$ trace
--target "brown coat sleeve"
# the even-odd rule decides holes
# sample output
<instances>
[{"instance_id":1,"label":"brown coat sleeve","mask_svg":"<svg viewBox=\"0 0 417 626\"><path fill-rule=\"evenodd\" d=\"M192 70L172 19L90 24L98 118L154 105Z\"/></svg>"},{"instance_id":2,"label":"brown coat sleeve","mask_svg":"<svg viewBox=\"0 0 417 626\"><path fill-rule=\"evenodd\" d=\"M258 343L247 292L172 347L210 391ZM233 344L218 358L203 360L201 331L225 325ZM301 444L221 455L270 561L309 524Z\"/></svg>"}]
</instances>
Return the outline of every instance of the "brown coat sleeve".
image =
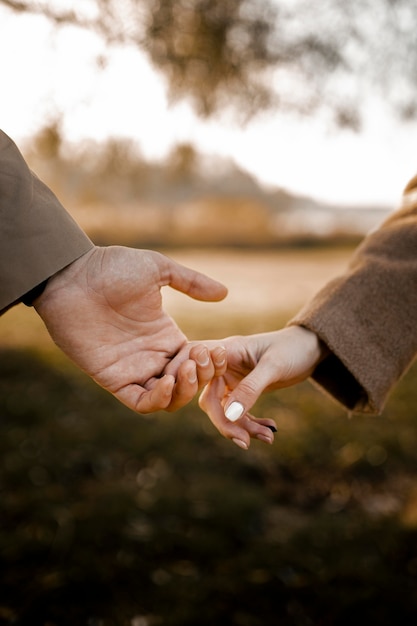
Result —
<instances>
[{"instance_id":1,"label":"brown coat sleeve","mask_svg":"<svg viewBox=\"0 0 417 626\"><path fill-rule=\"evenodd\" d=\"M9 137L0 130L0 311L3 311L34 287L88 251L94 245L65 210L55 196L29 169L17 147Z\"/></svg>"},{"instance_id":2,"label":"brown coat sleeve","mask_svg":"<svg viewBox=\"0 0 417 626\"><path fill-rule=\"evenodd\" d=\"M327 284L306 307L302 309L290 323L304 326L314 331L330 349L330 353L317 367L312 378L321 387L350 410L369 413L381 412L390 390L411 364L417 353L417 176L405 189L403 206L385 221L379 229L368 236L359 247L353 257L346 273Z\"/></svg>"}]
</instances>

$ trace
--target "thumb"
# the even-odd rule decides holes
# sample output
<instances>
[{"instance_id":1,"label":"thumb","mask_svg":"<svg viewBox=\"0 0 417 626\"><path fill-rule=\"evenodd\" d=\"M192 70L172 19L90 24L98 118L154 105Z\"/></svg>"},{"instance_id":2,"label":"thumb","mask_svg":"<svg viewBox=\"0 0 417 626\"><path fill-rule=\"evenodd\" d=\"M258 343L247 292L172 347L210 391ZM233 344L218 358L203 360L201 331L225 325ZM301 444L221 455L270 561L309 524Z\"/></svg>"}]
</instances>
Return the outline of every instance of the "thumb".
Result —
<instances>
[{"instance_id":1,"label":"thumb","mask_svg":"<svg viewBox=\"0 0 417 626\"><path fill-rule=\"evenodd\" d=\"M226 418L233 422L237 420L250 410L264 390L269 386L273 379L271 379L271 367L266 363L260 361L256 367L234 388L225 405L225 414Z\"/></svg>"},{"instance_id":2,"label":"thumb","mask_svg":"<svg viewBox=\"0 0 417 626\"><path fill-rule=\"evenodd\" d=\"M197 300L208 301L219 301L224 299L227 294L227 288L221 283L211 278L206 275L192 269L186 267L166 257L168 264L167 268L168 272L168 280L166 284L179 291Z\"/></svg>"}]
</instances>

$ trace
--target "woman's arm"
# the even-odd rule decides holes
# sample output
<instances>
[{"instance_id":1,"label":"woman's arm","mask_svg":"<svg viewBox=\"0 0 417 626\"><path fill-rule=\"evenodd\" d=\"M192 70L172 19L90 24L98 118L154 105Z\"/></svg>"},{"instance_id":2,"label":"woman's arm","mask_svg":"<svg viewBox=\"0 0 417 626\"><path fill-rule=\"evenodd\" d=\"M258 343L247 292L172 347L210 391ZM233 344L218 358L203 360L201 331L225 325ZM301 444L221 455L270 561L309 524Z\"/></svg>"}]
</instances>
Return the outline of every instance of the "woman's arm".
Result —
<instances>
[{"instance_id":1,"label":"woman's arm","mask_svg":"<svg viewBox=\"0 0 417 626\"><path fill-rule=\"evenodd\" d=\"M312 378L318 385L350 410L369 413L380 413L391 389L412 363L417 353L417 177L406 188L402 207L391 215L378 230L367 236L355 253L346 273L329 283L289 323L302 326L314 332L327 347L329 352L312 374Z\"/></svg>"},{"instance_id":2,"label":"woman's arm","mask_svg":"<svg viewBox=\"0 0 417 626\"><path fill-rule=\"evenodd\" d=\"M295 384L309 377L331 396L349 410L368 413L380 413L391 389L411 364L417 353L417 176L406 188L403 206L363 241L353 256L347 271L326 285L290 322L284 330L244 337L229 337L220 343L226 347L228 363L224 376L210 383L201 396L200 405L224 435L232 440L239 433L244 436L243 428L252 417L249 412L262 392Z\"/></svg>"}]
</instances>

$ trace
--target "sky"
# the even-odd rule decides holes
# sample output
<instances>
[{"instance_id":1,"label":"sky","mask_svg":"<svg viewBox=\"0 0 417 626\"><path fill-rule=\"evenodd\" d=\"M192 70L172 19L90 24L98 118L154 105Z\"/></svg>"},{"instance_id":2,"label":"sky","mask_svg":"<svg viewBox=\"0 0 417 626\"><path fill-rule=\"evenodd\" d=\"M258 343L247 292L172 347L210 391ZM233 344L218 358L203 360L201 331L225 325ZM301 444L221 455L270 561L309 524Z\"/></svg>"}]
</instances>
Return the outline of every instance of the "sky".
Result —
<instances>
[{"instance_id":1,"label":"sky","mask_svg":"<svg viewBox=\"0 0 417 626\"><path fill-rule=\"evenodd\" d=\"M110 136L126 137L138 142L143 155L150 159L162 159L176 142L192 141L203 153L232 158L238 166L248 171L267 187L279 187L298 194L308 195L320 201L347 205L367 204L394 208L398 203L405 184L417 171L417 123L402 125L392 119L381 103L368 103L363 131L357 134L347 130L330 130L323 117L299 118L272 112L253 121L243 128L221 119L203 122L194 115L188 103L182 102L172 107L168 105L164 82L139 51L126 47L115 47L109 52L98 38L87 32L71 27L56 29L42 16L16 15L0 6L0 62L2 81L2 92L0 98L0 127L19 144L42 127L60 110L64 113L64 131L67 138L74 142L87 138L102 140ZM97 71L97 58L104 54L109 59L105 71Z\"/></svg>"}]
</instances>

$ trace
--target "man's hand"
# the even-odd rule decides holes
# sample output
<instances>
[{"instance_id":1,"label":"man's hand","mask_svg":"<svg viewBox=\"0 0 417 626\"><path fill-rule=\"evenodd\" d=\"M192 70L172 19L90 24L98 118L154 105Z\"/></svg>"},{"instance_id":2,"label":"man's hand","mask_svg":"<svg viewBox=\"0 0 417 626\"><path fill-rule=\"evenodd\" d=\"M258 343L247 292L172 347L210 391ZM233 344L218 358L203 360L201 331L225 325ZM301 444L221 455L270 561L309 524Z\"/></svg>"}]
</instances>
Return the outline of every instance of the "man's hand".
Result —
<instances>
[{"instance_id":1,"label":"man's hand","mask_svg":"<svg viewBox=\"0 0 417 626\"><path fill-rule=\"evenodd\" d=\"M193 352L195 360L189 358L180 360L175 371L164 376L164 368L186 343L186 338L169 315L163 311L160 287L168 285L198 300L219 301L226 296L227 290L223 285L156 252L116 246L95 248L49 279L45 291L33 304L55 342L78 366L130 408L143 414L162 409L176 410L191 400L195 393L226 365L222 349L215 350L213 359L205 346L200 346Z\"/></svg>"}]
</instances>

